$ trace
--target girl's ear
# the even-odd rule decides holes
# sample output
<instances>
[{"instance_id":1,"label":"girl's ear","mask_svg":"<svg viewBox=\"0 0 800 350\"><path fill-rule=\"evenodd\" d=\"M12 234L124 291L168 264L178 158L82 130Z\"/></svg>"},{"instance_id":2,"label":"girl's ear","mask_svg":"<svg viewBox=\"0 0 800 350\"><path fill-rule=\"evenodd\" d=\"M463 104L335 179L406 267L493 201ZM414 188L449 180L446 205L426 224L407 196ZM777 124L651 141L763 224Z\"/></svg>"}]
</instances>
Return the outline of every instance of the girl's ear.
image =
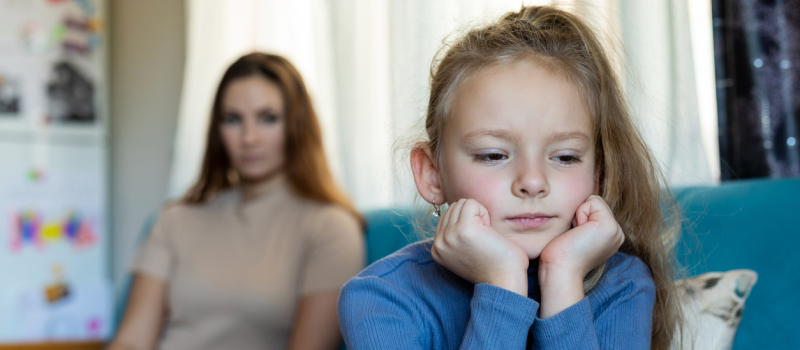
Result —
<instances>
[{"instance_id":1,"label":"girl's ear","mask_svg":"<svg viewBox=\"0 0 800 350\"><path fill-rule=\"evenodd\" d=\"M439 172L436 166L429 148L425 143L419 143L412 149L410 158L412 170L417 188L420 194L425 201L437 205L445 204L445 199L442 193L441 187L439 183Z\"/></svg>"}]
</instances>

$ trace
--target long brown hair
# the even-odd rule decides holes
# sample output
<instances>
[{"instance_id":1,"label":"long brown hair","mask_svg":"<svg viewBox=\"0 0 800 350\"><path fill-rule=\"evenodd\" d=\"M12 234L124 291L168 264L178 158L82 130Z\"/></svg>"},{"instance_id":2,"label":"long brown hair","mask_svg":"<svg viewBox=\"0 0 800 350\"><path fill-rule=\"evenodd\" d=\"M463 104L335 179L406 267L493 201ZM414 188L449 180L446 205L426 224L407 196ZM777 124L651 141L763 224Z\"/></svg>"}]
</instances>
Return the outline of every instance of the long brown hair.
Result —
<instances>
[{"instance_id":1,"label":"long brown hair","mask_svg":"<svg viewBox=\"0 0 800 350\"><path fill-rule=\"evenodd\" d=\"M681 330L681 310L676 300L673 283L675 257L672 250L675 235L679 230L677 210L669 190L662 190L663 176L633 121L617 74L599 38L587 23L575 15L551 6L531 6L505 15L494 23L469 31L449 45L443 48L431 68L431 91L426 119L427 144L437 162L441 162L441 139L458 86L472 73L489 66L507 63L522 59L533 59L560 74L578 87L591 115L600 171L600 195L607 202L624 232L626 239L619 251L641 258L651 269L656 288L651 345L653 349L669 349L674 333ZM583 288L588 291L597 284L605 268L605 263L588 274ZM665 220L662 207L669 213Z\"/></svg>"},{"instance_id":2,"label":"long brown hair","mask_svg":"<svg viewBox=\"0 0 800 350\"><path fill-rule=\"evenodd\" d=\"M225 72L215 94L207 136L207 144L200 176L198 180L183 197L183 202L189 204L203 204L222 190L230 188L236 183L236 177L231 177L232 165L221 139L220 128L222 120L222 99L227 88L232 81L253 76L260 76L278 85L283 94L286 118L285 127L285 137L286 141L284 171L289 183L296 194L307 199L339 205L363 223L363 219L344 192L337 186L329 170L323 149L322 134L310 98L300 74L290 62L281 56L257 52L243 56L233 63Z\"/></svg>"}]
</instances>

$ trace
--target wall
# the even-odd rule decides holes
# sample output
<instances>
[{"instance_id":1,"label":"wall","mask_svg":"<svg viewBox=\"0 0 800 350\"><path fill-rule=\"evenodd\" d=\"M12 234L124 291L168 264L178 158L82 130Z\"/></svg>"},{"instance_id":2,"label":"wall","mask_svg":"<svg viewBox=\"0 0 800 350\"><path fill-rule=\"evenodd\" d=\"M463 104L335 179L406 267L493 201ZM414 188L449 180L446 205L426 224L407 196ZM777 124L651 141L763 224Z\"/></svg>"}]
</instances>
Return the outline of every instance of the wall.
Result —
<instances>
[{"instance_id":1,"label":"wall","mask_svg":"<svg viewBox=\"0 0 800 350\"><path fill-rule=\"evenodd\" d=\"M185 52L185 5L183 0L109 0L110 90L110 184L111 246L112 275L118 292L127 277L128 266L136 251L142 227L148 216L158 210L166 195L180 98Z\"/></svg>"}]
</instances>

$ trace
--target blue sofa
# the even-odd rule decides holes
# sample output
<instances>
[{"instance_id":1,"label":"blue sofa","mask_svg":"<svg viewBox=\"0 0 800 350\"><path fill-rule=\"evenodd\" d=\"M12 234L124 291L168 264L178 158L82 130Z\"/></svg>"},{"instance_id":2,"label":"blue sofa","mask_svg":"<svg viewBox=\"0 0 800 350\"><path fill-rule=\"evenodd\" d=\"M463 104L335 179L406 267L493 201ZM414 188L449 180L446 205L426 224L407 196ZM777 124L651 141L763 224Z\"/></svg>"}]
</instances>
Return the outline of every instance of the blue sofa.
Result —
<instances>
[{"instance_id":1,"label":"blue sofa","mask_svg":"<svg viewBox=\"0 0 800 350\"><path fill-rule=\"evenodd\" d=\"M739 269L752 269L760 275L748 299L733 349L800 349L800 337L795 335L800 328L800 317L794 319L794 313L800 310L800 212L800 179L777 180L750 180L736 181L712 187L692 187L675 189L674 194L684 213L683 232L684 240L677 245L678 259L686 264L688 277L706 272ZM366 213L367 227L367 264L371 263L418 239L410 222L413 212L409 210L386 209Z\"/></svg>"}]
</instances>

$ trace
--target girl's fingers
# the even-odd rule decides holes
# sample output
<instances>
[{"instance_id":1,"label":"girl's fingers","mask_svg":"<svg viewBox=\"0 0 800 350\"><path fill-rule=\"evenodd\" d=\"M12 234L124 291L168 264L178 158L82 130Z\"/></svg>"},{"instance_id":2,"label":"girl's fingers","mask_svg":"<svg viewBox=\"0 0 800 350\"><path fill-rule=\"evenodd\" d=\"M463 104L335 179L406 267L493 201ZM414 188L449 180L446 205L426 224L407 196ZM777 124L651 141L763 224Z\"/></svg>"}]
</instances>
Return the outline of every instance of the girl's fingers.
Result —
<instances>
[{"instance_id":1,"label":"girl's fingers","mask_svg":"<svg viewBox=\"0 0 800 350\"><path fill-rule=\"evenodd\" d=\"M464 203L467 200L463 199L460 199L455 203L450 206L454 209L453 210L450 214L448 223L451 225L454 225L458 223Z\"/></svg>"},{"instance_id":2,"label":"girl's fingers","mask_svg":"<svg viewBox=\"0 0 800 350\"><path fill-rule=\"evenodd\" d=\"M442 214L441 214L439 223L437 225L436 233L437 237L444 235L447 230L448 225L452 224L452 218L455 207L457 203L453 203L448 206L446 211Z\"/></svg>"},{"instance_id":3,"label":"girl's fingers","mask_svg":"<svg viewBox=\"0 0 800 350\"><path fill-rule=\"evenodd\" d=\"M597 215L601 215L604 211L610 213L610 209L604 202L600 196L592 195L582 204L578 208L576 212L575 219L578 226L582 225L591 219L595 221L600 221ZM595 218L592 218L594 214Z\"/></svg>"},{"instance_id":4,"label":"girl's fingers","mask_svg":"<svg viewBox=\"0 0 800 350\"><path fill-rule=\"evenodd\" d=\"M477 215L479 215L479 209L476 204L477 202L473 200L466 200L463 205L459 216L458 220L466 223L468 220Z\"/></svg>"},{"instance_id":5,"label":"girl's fingers","mask_svg":"<svg viewBox=\"0 0 800 350\"><path fill-rule=\"evenodd\" d=\"M443 229L448 225L449 219L449 214L451 213L452 207L453 206L448 206L447 210L445 212L441 213L439 219L436 230L437 236L440 232L439 231Z\"/></svg>"},{"instance_id":6,"label":"girl's fingers","mask_svg":"<svg viewBox=\"0 0 800 350\"><path fill-rule=\"evenodd\" d=\"M579 206L576 212L575 219L578 227L586 223L591 213L591 198Z\"/></svg>"},{"instance_id":7,"label":"girl's fingers","mask_svg":"<svg viewBox=\"0 0 800 350\"><path fill-rule=\"evenodd\" d=\"M476 218L484 224L488 226L489 224L488 210L481 204L477 200L471 199L467 199L464 203L459 216L459 221L466 223Z\"/></svg>"}]
</instances>

